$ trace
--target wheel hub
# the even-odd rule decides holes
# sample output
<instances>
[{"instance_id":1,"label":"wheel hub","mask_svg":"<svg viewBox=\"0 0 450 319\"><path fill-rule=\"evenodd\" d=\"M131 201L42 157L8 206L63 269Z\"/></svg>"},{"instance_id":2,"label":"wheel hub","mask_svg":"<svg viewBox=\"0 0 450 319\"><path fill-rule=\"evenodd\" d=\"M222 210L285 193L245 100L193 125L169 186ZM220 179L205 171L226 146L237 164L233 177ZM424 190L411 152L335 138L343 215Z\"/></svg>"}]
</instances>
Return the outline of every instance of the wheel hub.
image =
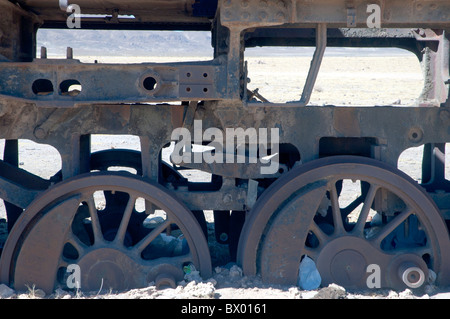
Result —
<instances>
[{"instance_id":1,"label":"wheel hub","mask_svg":"<svg viewBox=\"0 0 450 319\"><path fill-rule=\"evenodd\" d=\"M349 286L360 280L364 274L366 266L366 262L364 257L358 252L354 250L345 250L338 253L334 257L331 262L330 267L331 276L336 279L337 283L342 285Z\"/></svg>"},{"instance_id":2,"label":"wheel hub","mask_svg":"<svg viewBox=\"0 0 450 319\"><path fill-rule=\"evenodd\" d=\"M322 277L322 285L326 285L333 283L346 287L353 287L360 286L365 280L366 271L375 250L365 240L351 236L344 236L331 241L323 248L318 257L316 265Z\"/></svg>"},{"instance_id":3,"label":"wheel hub","mask_svg":"<svg viewBox=\"0 0 450 319\"><path fill-rule=\"evenodd\" d=\"M130 287L135 287L140 282L134 279L139 276L139 265L124 253L116 249L110 248L99 248L88 253L81 258L78 265L80 266L81 278L81 286L83 290L93 291L97 291L102 288L109 289L111 286L118 290L124 290Z\"/></svg>"}]
</instances>

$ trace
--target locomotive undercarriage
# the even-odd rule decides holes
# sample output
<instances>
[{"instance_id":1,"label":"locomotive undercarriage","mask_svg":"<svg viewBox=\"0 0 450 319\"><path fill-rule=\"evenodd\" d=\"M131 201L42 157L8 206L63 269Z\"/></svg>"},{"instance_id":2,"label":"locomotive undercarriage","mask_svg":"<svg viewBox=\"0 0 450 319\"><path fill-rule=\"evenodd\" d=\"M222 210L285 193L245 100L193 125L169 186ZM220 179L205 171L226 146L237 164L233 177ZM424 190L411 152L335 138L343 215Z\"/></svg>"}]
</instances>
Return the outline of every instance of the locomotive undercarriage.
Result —
<instances>
[{"instance_id":1,"label":"locomotive undercarriage","mask_svg":"<svg viewBox=\"0 0 450 319\"><path fill-rule=\"evenodd\" d=\"M5 204L9 232L0 258L0 281L18 289L33 285L48 292L60 286L66 287L72 264L80 267L81 289L92 290L108 286L119 290L145 286L149 283L174 286L193 265L205 279L212 275L212 266L203 211L214 211L217 238L230 245L230 254L248 275L260 274L265 282L277 284L297 285L299 264L305 255L313 259L322 277L322 286L335 282L347 288L367 289L371 264L381 268L380 288L418 288L436 274L435 284L450 285L450 243L447 224L450 219L450 186L445 177L445 143L450 142L449 57L449 25L450 5L445 1L346 1L330 0L312 3L304 0L219 1L216 13L209 17L176 16L173 21L160 21L140 3L143 10L135 28L160 29L212 29L213 60L197 62L122 64L80 63L68 49L67 59L47 59L43 48L40 59L36 58L36 32L39 27L62 27L68 14L48 7L40 11L36 1L20 1L21 6L2 0L1 4L0 138L5 140L3 159L0 163L0 196ZM417 105L405 107L390 105L362 107L308 105L326 46L375 47L400 47L416 54L424 69L424 88ZM247 71L244 54L246 46L317 46L300 100L286 103L272 103L247 88ZM216 149L216 156L231 156L228 162L194 162L195 152L176 165L163 160L162 153L174 140L173 131L182 128L196 137L195 125L199 119L203 129L217 128L226 135L227 129L241 129L246 132L278 128L279 140L268 133L266 144L277 148L265 150L247 136L245 153L240 159L235 149ZM47 180L19 167L18 142L21 138L54 147L61 156L62 169ZM141 151L121 150L91 151L91 137L97 134L133 135L139 137ZM407 148L424 145L421 184L397 169L399 156ZM84 21L86 28L134 28L115 15L116 19ZM368 28L366 7L370 4L380 5L382 29ZM180 172L184 169L198 169L211 175L210 181L190 182ZM347 183L353 183L356 199L344 205L341 198ZM257 144L257 153L273 156L269 162L251 162L251 149ZM205 146L214 140L203 135L193 142ZM133 173L110 171L111 167L133 168ZM130 13L118 4L115 13ZM211 8L202 1L196 1L197 6ZM276 170L263 171L273 164Z\"/></svg>"}]
</instances>

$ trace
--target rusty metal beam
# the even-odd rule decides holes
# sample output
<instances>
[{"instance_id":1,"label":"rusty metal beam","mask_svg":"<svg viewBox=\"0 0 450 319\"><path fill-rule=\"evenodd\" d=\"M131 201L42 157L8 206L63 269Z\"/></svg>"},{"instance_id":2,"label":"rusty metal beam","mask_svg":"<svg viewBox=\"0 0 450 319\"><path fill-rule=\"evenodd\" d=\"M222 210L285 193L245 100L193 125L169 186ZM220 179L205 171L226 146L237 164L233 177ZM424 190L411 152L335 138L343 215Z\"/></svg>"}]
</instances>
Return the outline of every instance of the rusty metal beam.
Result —
<instances>
[{"instance_id":1,"label":"rusty metal beam","mask_svg":"<svg viewBox=\"0 0 450 319\"><path fill-rule=\"evenodd\" d=\"M43 107L72 107L77 105L99 103L134 103L207 100L219 100L225 98L220 85L226 75L224 66L220 64L219 60L195 63L149 64L137 64L127 65L113 64L81 63L77 60L65 59L39 59L31 63L0 63L0 95L5 99L27 101Z\"/></svg>"},{"instance_id":2,"label":"rusty metal beam","mask_svg":"<svg viewBox=\"0 0 450 319\"><path fill-rule=\"evenodd\" d=\"M318 74L322 60L327 44L327 25L322 23L317 25L316 32L316 47L310 67L308 74L300 100L300 104L308 105Z\"/></svg>"},{"instance_id":3,"label":"rusty metal beam","mask_svg":"<svg viewBox=\"0 0 450 319\"><path fill-rule=\"evenodd\" d=\"M96 0L92 1L83 0L79 1L59 1L66 5L75 4L79 6L81 11L81 28L121 29L168 29L191 30L209 30L211 23L208 18L213 18L214 15L206 17L196 13L195 0L180 0L162 1L158 0L108 1ZM20 5L28 10L37 14L44 22L43 26L53 28L67 28L66 21L71 12L66 12L65 7L60 5L58 1L42 0L20 0Z\"/></svg>"},{"instance_id":4,"label":"rusty metal beam","mask_svg":"<svg viewBox=\"0 0 450 319\"><path fill-rule=\"evenodd\" d=\"M222 0L219 5L221 21L225 26L234 28L239 27L243 29L288 24L309 24L326 23L331 27L367 27L367 20L370 15L367 11L368 5L379 5L381 15L380 19L381 27L387 28L404 27L432 27L436 28L450 25L450 3L445 0L422 1L418 0L355 0L351 1L343 0L320 0L316 1L302 0L281 1L277 0ZM348 23L350 17L355 20L352 24Z\"/></svg>"}]
</instances>

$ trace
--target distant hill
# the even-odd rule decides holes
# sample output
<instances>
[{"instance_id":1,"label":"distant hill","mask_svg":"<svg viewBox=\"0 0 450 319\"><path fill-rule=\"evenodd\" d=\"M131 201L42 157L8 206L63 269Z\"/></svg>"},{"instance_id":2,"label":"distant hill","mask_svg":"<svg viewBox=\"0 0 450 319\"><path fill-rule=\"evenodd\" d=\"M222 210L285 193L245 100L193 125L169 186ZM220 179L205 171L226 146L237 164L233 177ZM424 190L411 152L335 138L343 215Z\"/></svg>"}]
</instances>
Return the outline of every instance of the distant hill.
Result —
<instances>
[{"instance_id":1,"label":"distant hill","mask_svg":"<svg viewBox=\"0 0 450 319\"><path fill-rule=\"evenodd\" d=\"M197 32L193 31L187 32L165 31L130 31L114 30L110 31L98 30L64 30L42 29L38 31L37 44L39 58L40 47L43 46L47 47L48 56L65 55L66 47L72 47L74 51L75 56L79 55L83 56L88 55L121 56L144 56L148 55L159 56L193 56L204 55L213 56L213 51L211 45L211 36L209 32Z\"/></svg>"}]
</instances>

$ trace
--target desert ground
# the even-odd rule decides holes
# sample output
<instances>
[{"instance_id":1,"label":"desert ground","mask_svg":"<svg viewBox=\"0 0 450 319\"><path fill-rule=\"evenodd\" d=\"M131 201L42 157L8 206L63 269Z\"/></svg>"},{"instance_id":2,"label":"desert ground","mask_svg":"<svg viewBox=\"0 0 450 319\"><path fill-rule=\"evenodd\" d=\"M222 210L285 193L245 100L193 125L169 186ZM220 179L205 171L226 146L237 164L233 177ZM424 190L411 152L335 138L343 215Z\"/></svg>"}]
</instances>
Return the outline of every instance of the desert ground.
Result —
<instances>
[{"instance_id":1,"label":"desert ground","mask_svg":"<svg viewBox=\"0 0 450 319\"><path fill-rule=\"evenodd\" d=\"M306 292L295 286L268 286L262 283L259 277L249 277L244 275L238 265L227 263L227 250L219 244L213 244L216 251L213 255L215 261L214 276L206 281L194 276L188 277L174 289L157 290L152 284L146 288L117 293L103 290L91 293L76 293L59 290L46 297L38 288L25 292L18 292L2 287L7 293L1 295L5 298L38 298L69 299L73 298L168 299L176 298L259 299L340 298L355 299L378 298L382 299L429 298L450 298L450 290L441 290L429 283L419 291L406 290L401 292L382 290L349 292L338 286L332 286ZM340 55L326 54L311 99L311 105L345 105L349 106L400 105L415 105L416 98L421 94L423 80L420 64L414 56L405 54L371 54L361 55L349 53ZM281 102L299 100L311 60L311 56L256 56L252 54L246 58L248 65L248 74L251 81L247 87L252 90L258 88L260 94L272 102ZM25 140L20 140L20 166L43 177L51 176L60 169L56 150ZM207 59L192 57L181 59L177 57L143 57L129 58L80 56L82 62L115 63L162 62L171 61ZM124 148L139 149L138 140L121 136L96 136L92 142L93 151L111 148ZM420 163L422 147L417 147L404 152L399 162L399 168L407 173L415 179L420 181ZM209 232L213 233L213 221L211 212L206 212Z\"/></svg>"}]
</instances>

